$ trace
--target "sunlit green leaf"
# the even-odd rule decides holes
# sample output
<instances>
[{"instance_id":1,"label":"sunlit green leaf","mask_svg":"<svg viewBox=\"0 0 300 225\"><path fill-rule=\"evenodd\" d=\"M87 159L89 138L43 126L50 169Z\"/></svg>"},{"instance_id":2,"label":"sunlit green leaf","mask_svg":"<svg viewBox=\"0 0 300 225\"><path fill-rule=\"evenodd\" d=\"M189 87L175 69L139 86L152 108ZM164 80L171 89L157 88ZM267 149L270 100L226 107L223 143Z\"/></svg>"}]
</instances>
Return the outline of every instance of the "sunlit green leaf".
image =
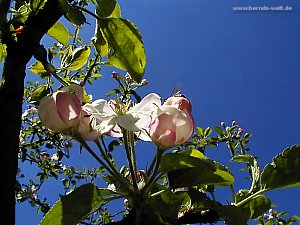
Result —
<instances>
[{"instance_id":1,"label":"sunlit green leaf","mask_svg":"<svg viewBox=\"0 0 300 225\"><path fill-rule=\"evenodd\" d=\"M36 13L41 9L42 9L47 1L48 0L31 0L30 3L30 8L32 12Z\"/></svg>"},{"instance_id":2,"label":"sunlit green leaf","mask_svg":"<svg viewBox=\"0 0 300 225\"><path fill-rule=\"evenodd\" d=\"M71 22L73 24L77 26L83 25L84 24L86 20L83 14L77 7L72 5L66 0L58 0L59 6L67 20Z\"/></svg>"},{"instance_id":3,"label":"sunlit green leaf","mask_svg":"<svg viewBox=\"0 0 300 225\"><path fill-rule=\"evenodd\" d=\"M250 216L253 220L254 219L262 215L263 212L265 212L271 208L271 202L269 198L263 195L258 195L258 196L252 199L241 206L239 207L247 208L250 212ZM235 197L236 203L240 202L251 195L248 190L240 190L236 195Z\"/></svg>"},{"instance_id":4,"label":"sunlit green leaf","mask_svg":"<svg viewBox=\"0 0 300 225\"><path fill-rule=\"evenodd\" d=\"M68 60L68 64L66 65L66 69L70 70L71 71L77 70L79 69L86 64L90 55L90 47L86 46L82 46L77 48L71 53L71 54Z\"/></svg>"},{"instance_id":5,"label":"sunlit green leaf","mask_svg":"<svg viewBox=\"0 0 300 225\"><path fill-rule=\"evenodd\" d=\"M50 210L45 216L40 223L40 225L76 225L90 213L94 210L101 204L109 200L109 198L104 198L114 193L106 189L99 189L93 184L86 184L81 186L60 200L56 202Z\"/></svg>"},{"instance_id":6,"label":"sunlit green leaf","mask_svg":"<svg viewBox=\"0 0 300 225\"><path fill-rule=\"evenodd\" d=\"M59 22L59 21L55 23L54 26L51 27L50 30L48 30L47 34L53 38L66 47L68 46L68 43L69 41L72 37L71 33Z\"/></svg>"},{"instance_id":7,"label":"sunlit green leaf","mask_svg":"<svg viewBox=\"0 0 300 225\"><path fill-rule=\"evenodd\" d=\"M232 161L239 162L249 163L247 164L249 165L251 170L252 188L253 188L252 191L255 188L259 188L260 176L260 168L256 159L256 158L251 155L246 154L244 155L237 155L232 158Z\"/></svg>"},{"instance_id":8,"label":"sunlit green leaf","mask_svg":"<svg viewBox=\"0 0 300 225\"><path fill-rule=\"evenodd\" d=\"M50 91L50 90L48 86L47 85L43 85L41 86L34 91L31 96L30 99L31 102L37 102L37 103L44 97L51 92Z\"/></svg>"},{"instance_id":9,"label":"sunlit green leaf","mask_svg":"<svg viewBox=\"0 0 300 225\"><path fill-rule=\"evenodd\" d=\"M6 45L1 43L0 44L0 62L3 62L5 57L6 57L7 54L6 49Z\"/></svg>"},{"instance_id":10,"label":"sunlit green leaf","mask_svg":"<svg viewBox=\"0 0 300 225\"><path fill-rule=\"evenodd\" d=\"M171 187L184 187L196 185L216 185L223 186L233 184L234 178L226 167L211 160L206 158L199 157L199 158L188 155L185 153L169 153L162 156L160 171L161 170L164 173L168 173L169 182Z\"/></svg>"},{"instance_id":11,"label":"sunlit green leaf","mask_svg":"<svg viewBox=\"0 0 300 225\"><path fill-rule=\"evenodd\" d=\"M31 65L28 69L32 72L43 78L49 76L49 75L40 61L36 61L35 63Z\"/></svg>"},{"instance_id":12,"label":"sunlit green leaf","mask_svg":"<svg viewBox=\"0 0 300 225\"><path fill-rule=\"evenodd\" d=\"M102 57L106 56L108 53L108 45L102 34L99 23L99 20L97 20L96 25L94 38L93 36L92 41L95 46L97 53Z\"/></svg>"},{"instance_id":13,"label":"sunlit green leaf","mask_svg":"<svg viewBox=\"0 0 300 225\"><path fill-rule=\"evenodd\" d=\"M145 72L146 58L145 52L141 36L138 30L134 24L127 20L120 18L106 18L99 21L102 33L109 46L109 51L108 58L109 60L107 64L121 69L129 72L132 77L136 82L140 82Z\"/></svg>"},{"instance_id":14,"label":"sunlit green leaf","mask_svg":"<svg viewBox=\"0 0 300 225\"><path fill-rule=\"evenodd\" d=\"M272 163L267 164L264 169L261 175L261 183L262 187L269 190L273 189L286 188L292 187L300 185L300 145L295 145L286 149L281 153L274 158Z\"/></svg>"}]
</instances>

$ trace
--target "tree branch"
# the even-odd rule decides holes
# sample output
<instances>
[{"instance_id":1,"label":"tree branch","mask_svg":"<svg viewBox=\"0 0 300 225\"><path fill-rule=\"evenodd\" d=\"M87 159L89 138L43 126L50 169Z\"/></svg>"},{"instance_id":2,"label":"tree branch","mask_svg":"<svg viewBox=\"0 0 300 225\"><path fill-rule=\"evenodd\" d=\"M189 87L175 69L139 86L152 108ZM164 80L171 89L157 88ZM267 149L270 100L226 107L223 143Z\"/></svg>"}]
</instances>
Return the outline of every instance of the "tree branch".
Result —
<instances>
[{"instance_id":1,"label":"tree branch","mask_svg":"<svg viewBox=\"0 0 300 225\"><path fill-rule=\"evenodd\" d=\"M10 32L2 33L2 40L7 46L7 56L4 64L2 78L2 85L0 88L0 123L1 127L0 132L0 147L1 151L0 164L0 179L3 183L0 187L0 207L3 215L0 219L0 224L15 225L15 193L16 177L18 166L19 138L19 134L21 127L22 104L24 88L24 82L26 66L37 48L42 37L59 19L62 15L58 8L57 0L48 0L43 9L39 11L36 15L29 17L25 24L25 28L15 42L10 36ZM5 11L10 2L6 0L0 0L1 20L6 20L6 15ZM6 8L2 8L3 4Z\"/></svg>"}]
</instances>

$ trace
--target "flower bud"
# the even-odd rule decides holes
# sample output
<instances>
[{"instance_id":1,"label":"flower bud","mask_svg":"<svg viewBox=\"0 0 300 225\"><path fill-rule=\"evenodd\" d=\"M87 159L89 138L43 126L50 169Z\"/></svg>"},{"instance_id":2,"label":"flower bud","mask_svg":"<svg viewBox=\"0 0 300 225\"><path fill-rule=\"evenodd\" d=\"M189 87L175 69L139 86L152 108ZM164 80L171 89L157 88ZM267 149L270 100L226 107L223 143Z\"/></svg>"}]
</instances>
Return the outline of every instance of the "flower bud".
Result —
<instances>
[{"instance_id":1,"label":"flower bud","mask_svg":"<svg viewBox=\"0 0 300 225\"><path fill-rule=\"evenodd\" d=\"M117 79L121 78L120 77L120 74L114 71L112 73L112 78Z\"/></svg>"},{"instance_id":2,"label":"flower bud","mask_svg":"<svg viewBox=\"0 0 300 225\"><path fill-rule=\"evenodd\" d=\"M125 75L125 79L127 83L129 83L133 80L132 79L131 75L127 72Z\"/></svg>"},{"instance_id":3,"label":"flower bud","mask_svg":"<svg viewBox=\"0 0 300 225\"><path fill-rule=\"evenodd\" d=\"M194 121L192 116L187 110L187 113L175 107L167 105L164 105L158 109L157 115L153 122L150 125L150 136L156 144L160 150L165 150L174 146L182 144L187 141L190 136L192 135L194 127Z\"/></svg>"},{"instance_id":4,"label":"flower bud","mask_svg":"<svg viewBox=\"0 0 300 225\"><path fill-rule=\"evenodd\" d=\"M175 107L183 111L188 111L190 114L192 110L192 106L189 100L182 96L171 96L165 101L164 105L167 105Z\"/></svg>"},{"instance_id":5,"label":"flower bud","mask_svg":"<svg viewBox=\"0 0 300 225\"><path fill-rule=\"evenodd\" d=\"M225 127L225 122L223 121L219 124L223 127Z\"/></svg>"},{"instance_id":6,"label":"flower bud","mask_svg":"<svg viewBox=\"0 0 300 225\"><path fill-rule=\"evenodd\" d=\"M238 133L236 134L241 135L242 135L244 131L242 130L244 129L240 128L238 129Z\"/></svg>"},{"instance_id":7,"label":"flower bud","mask_svg":"<svg viewBox=\"0 0 300 225\"><path fill-rule=\"evenodd\" d=\"M79 98L74 94L66 92L59 91L50 96L43 97L40 103L39 110L39 114L42 124L46 127L54 131L59 132L68 132L69 128L73 128L77 126L79 122L81 111L81 102Z\"/></svg>"},{"instance_id":8,"label":"flower bud","mask_svg":"<svg viewBox=\"0 0 300 225\"><path fill-rule=\"evenodd\" d=\"M142 86L144 86L148 85L148 81L145 79L144 78L141 82Z\"/></svg>"}]
</instances>

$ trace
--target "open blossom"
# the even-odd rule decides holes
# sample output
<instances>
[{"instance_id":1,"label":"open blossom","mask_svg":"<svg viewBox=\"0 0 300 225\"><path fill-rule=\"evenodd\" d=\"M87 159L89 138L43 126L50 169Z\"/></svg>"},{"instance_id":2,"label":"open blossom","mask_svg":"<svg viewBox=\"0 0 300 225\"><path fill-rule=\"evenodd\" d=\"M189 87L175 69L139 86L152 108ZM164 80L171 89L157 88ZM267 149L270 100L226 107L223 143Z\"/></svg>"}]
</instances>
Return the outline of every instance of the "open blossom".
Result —
<instances>
[{"instance_id":1,"label":"open blossom","mask_svg":"<svg viewBox=\"0 0 300 225\"><path fill-rule=\"evenodd\" d=\"M166 101L162 106L157 108L157 112L155 117L153 121L150 126L150 135L152 139L156 144L160 150L165 150L174 146L182 144L187 141L192 134L194 129L194 120L191 114L192 107L190 103L186 98L173 96L166 100Z\"/></svg>"},{"instance_id":2,"label":"open blossom","mask_svg":"<svg viewBox=\"0 0 300 225\"><path fill-rule=\"evenodd\" d=\"M151 140L146 132L151 122L152 117L151 116L157 109L157 107L161 105L161 101L159 95L152 93L142 99L141 102L128 109L128 106L124 104L118 104L112 101L107 102L106 100L101 99L97 100L90 104L86 104L83 109L90 114L96 119L97 123L96 130L101 134L106 134L115 130L120 130L120 126L128 131L137 132L140 139L147 141Z\"/></svg>"}]
</instances>

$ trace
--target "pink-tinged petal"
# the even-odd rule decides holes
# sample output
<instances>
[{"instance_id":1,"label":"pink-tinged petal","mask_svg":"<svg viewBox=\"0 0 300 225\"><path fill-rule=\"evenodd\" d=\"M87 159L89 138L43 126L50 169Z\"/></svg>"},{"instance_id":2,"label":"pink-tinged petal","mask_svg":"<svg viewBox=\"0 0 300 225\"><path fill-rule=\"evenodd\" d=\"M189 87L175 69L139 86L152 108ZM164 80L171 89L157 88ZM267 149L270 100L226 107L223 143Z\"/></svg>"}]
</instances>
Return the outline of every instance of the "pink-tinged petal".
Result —
<instances>
[{"instance_id":1,"label":"pink-tinged petal","mask_svg":"<svg viewBox=\"0 0 300 225\"><path fill-rule=\"evenodd\" d=\"M56 105L58 113L60 117L65 124L70 127L76 126L77 122L78 123L81 111L81 103L79 99L76 95L70 93L64 92L57 92L55 98L56 96Z\"/></svg>"},{"instance_id":2,"label":"pink-tinged petal","mask_svg":"<svg viewBox=\"0 0 300 225\"><path fill-rule=\"evenodd\" d=\"M88 141L93 141L99 138L100 135L98 131L94 129L97 127L96 126L95 119L90 115L89 115L84 111L82 111L81 115L82 115L80 119L79 124L77 131L83 140Z\"/></svg>"},{"instance_id":3,"label":"pink-tinged petal","mask_svg":"<svg viewBox=\"0 0 300 225\"><path fill-rule=\"evenodd\" d=\"M189 100L184 97L180 96L171 96L165 101L164 105L174 106L175 107L183 111L188 111L190 114L192 111L192 105Z\"/></svg>"},{"instance_id":4,"label":"pink-tinged petal","mask_svg":"<svg viewBox=\"0 0 300 225\"><path fill-rule=\"evenodd\" d=\"M117 125L113 127L107 134L113 137L114 137L118 138L123 137L122 131L120 127Z\"/></svg>"},{"instance_id":5,"label":"pink-tinged petal","mask_svg":"<svg viewBox=\"0 0 300 225\"><path fill-rule=\"evenodd\" d=\"M161 97L158 95L154 93L150 93L152 94L149 94L142 99L141 102L132 107L129 112L134 113L139 113L152 112L156 110L157 108L161 106Z\"/></svg>"},{"instance_id":6,"label":"pink-tinged petal","mask_svg":"<svg viewBox=\"0 0 300 225\"><path fill-rule=\"evenodd\" d=\"M67 89L68 89L73 92L74 92L75 95L79 98L80 102L83 102L84 96L84 91L83 87L77 84L72 84L68 86Z\"/></svg>"},{"instance_id":7,"label":"pink-tinged petal","mask_svg":"<svg viewBox=\"0 0 300 225\"><path fill-rule=\"evenodd\" d=\"M183 111L174 106L164 105L158 108L156 116L153 122L150 126L150 135L153 141L155 142L159 149L164 150L174 146L182 144L188 140L192 133L194 128L194 121L192 115L187 111Z\"/></svg>"},{"instance_id":8,"label":"pink-tinged petal","mask_svg":"<svg viewBox=\"0 0 300 225\"><path fill-rule=\"evenodd\" d=\"M39 116L43 125L47 128L57 132L61 132L67 129L69 129L68 128L64 122L61 119L57 111L55 100L52 96L46 96L40 101L39 110Z\"/></svg>"}]
</instances>

